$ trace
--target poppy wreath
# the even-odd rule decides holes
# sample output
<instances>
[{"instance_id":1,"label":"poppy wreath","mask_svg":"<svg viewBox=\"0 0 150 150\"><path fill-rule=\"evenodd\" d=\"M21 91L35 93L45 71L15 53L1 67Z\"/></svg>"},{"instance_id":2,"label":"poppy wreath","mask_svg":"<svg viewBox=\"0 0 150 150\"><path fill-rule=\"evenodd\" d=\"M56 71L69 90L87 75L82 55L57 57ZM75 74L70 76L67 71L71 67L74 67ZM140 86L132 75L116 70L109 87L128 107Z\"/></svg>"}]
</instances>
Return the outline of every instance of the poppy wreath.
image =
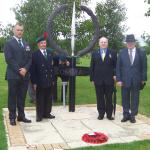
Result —
<instances>
[{"instance_id":1,"label":"poppy wreath","mask_svg":"<svg viewBox=\"0 0 150 150\"><path fill-rule=\"evenodd\" d=\"M55 49L57 52L62 53L68 55L68 54L67 50L63 49L58 45L57 44L54 40L53 37L53 24L55 17L61 13L65 10L68 9L69 6L66 4L64 4L54 10L51 14L48 19L47 25L48 39L49 43L53 49ZM90 41L88 46L81 50L77 53L77 56L82 56L91 51L95 45L100 36L100 31L99 24L97 18L93 13L88 7L84 6L82 6L81 4L80 9L88 14L91 18L93 23L94 29L94 34Z\"/></svg>"},{"instance_id":2,"label":"poppy wreath","mask_svg":"<svg viewBox=\"0 0 150 150\"><path fill-rule=\"evenodd\" d=\"M96 144L104 143L108 141L108 137L104 134L99 132L94 132L93 134L89 134L87 133L82 136L82 140L87 143Z\"/></svg>"}]
</instances>

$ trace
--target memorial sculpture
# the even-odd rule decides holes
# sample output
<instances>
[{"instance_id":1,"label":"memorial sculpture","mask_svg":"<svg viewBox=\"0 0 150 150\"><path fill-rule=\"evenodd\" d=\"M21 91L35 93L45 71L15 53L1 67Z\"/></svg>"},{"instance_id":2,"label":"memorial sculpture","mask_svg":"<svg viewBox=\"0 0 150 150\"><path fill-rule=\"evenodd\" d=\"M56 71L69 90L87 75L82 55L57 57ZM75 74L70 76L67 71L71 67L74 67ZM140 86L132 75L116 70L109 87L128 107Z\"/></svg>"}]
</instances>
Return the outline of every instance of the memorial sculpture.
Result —
<instances>
[{"instance_id":1,"label":"memorial sculpture","mask_svg":"<svg viewBox=\"0 0 150 150\"><path fill-rule=\"evenodd\" d=\"M51 14L48 19L47 27L48 37L48 41L50 45L54 50L60 54L68 55L66 56L68 57L71 65L62 71L61 70L61 74L65 74L65 75L69 76L69 112L74 112L75 110L75 98L76 80L76 76L85 76L89 75L89 68L87 67L80 67L76 66L76 58L79 57L83 56L91 51L94 47L96 43L100 36L100 33L99 24L96 17L91 10L87 7L82 5L80 6L80 10L86 12L91 18L94 28L94 34L90 41L88 46L81 50L77 52L75 50L75 39L76 31L75 24L76 20L75 16L76 10L75 6L75 2L74 1L73 8L72 18L71 31L71 56L69 56L68 51L64 49L63 49L58 45L54 39L53 34L54 31L53 28L55 17L59 15L61 13L66 10L71 6L67 4L64 4L54 10ZM55 71L57 73L55 74L60 73L56 67Z\"/></svg>"}]
</instances>

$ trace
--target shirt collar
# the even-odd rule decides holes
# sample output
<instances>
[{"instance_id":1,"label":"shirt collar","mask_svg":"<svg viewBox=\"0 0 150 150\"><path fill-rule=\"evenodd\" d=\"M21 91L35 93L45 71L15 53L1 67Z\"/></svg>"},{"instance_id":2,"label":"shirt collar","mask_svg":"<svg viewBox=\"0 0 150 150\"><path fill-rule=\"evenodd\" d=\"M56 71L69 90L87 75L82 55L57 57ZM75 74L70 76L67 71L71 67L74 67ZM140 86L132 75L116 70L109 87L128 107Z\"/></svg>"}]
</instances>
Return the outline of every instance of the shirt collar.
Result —
<instances>
[{"instance_id":1,"label":"shirt collar","mask_svg":"<svg viewBox=\"0 0 150 150\"><path fill-rule=\"evenodd\" d=\"M106 54L107 48L103 49L105 48L100 48L100 52L103 52L103 50Z\"/></svg>"},{"instance_id":2,"label":"shirt collar","mask_svg":"<svg viewBox=\"0 0 150 150\"><path fill-rule=\"evenodd\" d=\"M17 41L20 40L21 40L22 43L22 38L20 38L20 39L15 36L13 36Z\"/></svg>"},{"instance_id":3,"label":"shirt collar","mask_svg":"<svg viewBox=\"0 0 150 150\"><path fill-rule=\"evenodd\" d=\"M42 53L47 50L45 49L41 49L40 50Z\"/></svg>"},{"instance_id":4,"label":"shirt collar","mask_svg":"<svg viewBox=\"0 0 150 150\"><path fill-rule=\"evenodd\" d=\"M132 50L132 52L135 52L136 50L135 46ZM130 51L128 48L128 53Z\"/></svg>"}]
</instances>

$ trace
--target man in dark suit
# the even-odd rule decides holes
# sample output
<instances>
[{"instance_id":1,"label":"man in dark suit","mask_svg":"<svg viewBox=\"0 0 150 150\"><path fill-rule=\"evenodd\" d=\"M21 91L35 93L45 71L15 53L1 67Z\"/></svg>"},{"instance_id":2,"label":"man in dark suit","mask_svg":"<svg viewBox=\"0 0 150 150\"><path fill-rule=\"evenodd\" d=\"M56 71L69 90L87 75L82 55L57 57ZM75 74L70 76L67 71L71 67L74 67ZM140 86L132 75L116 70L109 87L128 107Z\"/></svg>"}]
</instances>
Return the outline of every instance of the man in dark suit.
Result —
<instances>
[{"instance_id":1,"label":"man in dark suit","mask_svg":"<svg viewBox=\"0 0 150 150\"><path fill-rule=\"evenodd\" d=\"M42 121L43 118L47 118L52 119L56 117L52 115L51 116L52 102L52 90L54 77L53 62L53 58L52 53L48 50L46 48L47 43L46 41L46 37L42 36L37 39L38 49L39 47L39 49L33 53L32 57L31 74L31 81L34 87L34 89L36 92L36 120L37 122Z\"/></svg>"},{"instance_id":2,"label":"man in dark suit","mask_svg":"<svg viewBox=\"0 0 150 150\"><path fill-rule=\"evenodd\" d=\"M90 69L90 81L92 81L94 83L96 92L97 102L97 109L99 114L98 119L101 120L104 118L105 112L106 112L108 120L114 120L114 118L112 116L113 109L112 98L114 88L115 72L117 57L116 53L108 48L108 39L104 37L102 37L99 39L99 43L100 49L92 53Z\"/></svg>"},{"instance_id":3,"label":"man in dark suit","mask_svg":"<svg viewBox=\"0 0 150 150\"><path fill-rule=\"evenodd\" d=\"M16 105L18 110L18 115L17 120L20 121L27 123L29 123L32 121L25 118L24 108L25 104L25 100L28 86L29 78L30 78L28 70L29 70L31 63L32 56L31 53L29 45L22 39L23 33L23 25L19 23L18 23L14 26L13 31L14 35L13 38L8 41L7 42L4 49L5 58L7 65L6 78L8 81L8 104L9 114L10 124L12 125L16 125Z\"/></svg>"},{"instance_id":4,"label":"man in dark suit","mask_svg":"<svg viewBox=\"0 0 150 150\"><path fill-rule=\"evenodd\" d=\"M144 82L147 80L147 62L146 53L142 50L138 48L136 48L135 43L135 38L133 34L129 35L127 35L126 40L126 42L127 48L122 49L119 54L117 64L116 72L117 78L117 82L118 86L120 86L122 90L122 96L123 114L123 118L121 121L121 122L125 122L129 120L130 120L131 123L135 123L136 122L135 117L136 116L138 112L139 98L140 85L145 83Z\"/></svg>"}]
</instances>

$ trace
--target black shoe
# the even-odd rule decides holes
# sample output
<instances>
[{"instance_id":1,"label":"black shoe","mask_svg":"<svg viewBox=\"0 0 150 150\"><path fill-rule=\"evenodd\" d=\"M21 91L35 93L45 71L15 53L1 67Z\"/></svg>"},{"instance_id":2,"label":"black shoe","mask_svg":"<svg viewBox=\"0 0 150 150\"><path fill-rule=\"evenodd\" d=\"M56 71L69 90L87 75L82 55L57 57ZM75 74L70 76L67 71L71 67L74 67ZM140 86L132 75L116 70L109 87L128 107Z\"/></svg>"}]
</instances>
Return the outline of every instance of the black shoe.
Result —
<instances>
[{"instance_id":1,"label":"black shoe","mask_svg":"<svg viewBox=\"0 0 150 150\"><path fill-rule=\"evenodd\" d=\"M103 117L99 115L97 119L99 120L103 120L104 117Z\"/></svg>"},{"instance_id":2,"label":"black shoe","mask_svg":"<svg viewBox=\"0 0 150 150\"><path fill-rule=\"evenodd\" d=\"M108 120L114 120L114 117L107 117Z\"/></svg>"},{"instance_id":3,"label":"black shoe","mask_svg":"<svg viewBox=\"0 0 150 150\"><path fill-rule=\"evenodd\" d=\"M48 114L50 115L46 118L53 119L56 117L54 115Z\"/></svg>"},{"instance_id":4,"label":"black shoe","mask_svg":"<svg viewBox=\"0 0 150 150\"><path fill-rule=\"evenodd\" d=\"M15 126L16 124L16 123L15 119L11 119L10 121L10 125Z\"/></svg>"},{"instance_id":5,"label":"black shoe","mask_svg":"<svg viewBox=\"0 0 150 150\"><path fill-rule=\"evenodd\" d=\"M131 119L128 117L123 117L123 120L122 118L121 122L125 122Z\"/></svg>"},{"instance_id":6,"label":"black shoe","mask_svg":"<svg viewBox=\"0 0 150 150\"><path fill-rule=\"evenodd\" d=\"M43 120L40 118L36 118L36 122L39 122Z\"/></svg>"},{"instance_id":7,"label":"black shoe","mask_svg":"<svg viewBox=\"0 0 150 150\"><path fill-rule=\"evenodd\" d=\"M54 119L56 117L54 115L48 114L49 115L42 117L45 118Z\"/></svg>"},{"instance_id":8,"label":"black shoe","mask_svg":"<svg viewBox=\"0 0 150 150\"><path fill-rule=\"evenodd\" d=\"M136 123L135 117L131 117L130 120L131 123Z\"/></svg>"},{"instance_id":9,"label":"black shoe","mask_svg":"<svg viewBox=\"0 0 150 150\"><path fill-rule=\"evenodd\" d=\"M31 120L30 120L26 118L17 118L17 121L27 123L31 123Z\"/></svg>"}]
</instances>

